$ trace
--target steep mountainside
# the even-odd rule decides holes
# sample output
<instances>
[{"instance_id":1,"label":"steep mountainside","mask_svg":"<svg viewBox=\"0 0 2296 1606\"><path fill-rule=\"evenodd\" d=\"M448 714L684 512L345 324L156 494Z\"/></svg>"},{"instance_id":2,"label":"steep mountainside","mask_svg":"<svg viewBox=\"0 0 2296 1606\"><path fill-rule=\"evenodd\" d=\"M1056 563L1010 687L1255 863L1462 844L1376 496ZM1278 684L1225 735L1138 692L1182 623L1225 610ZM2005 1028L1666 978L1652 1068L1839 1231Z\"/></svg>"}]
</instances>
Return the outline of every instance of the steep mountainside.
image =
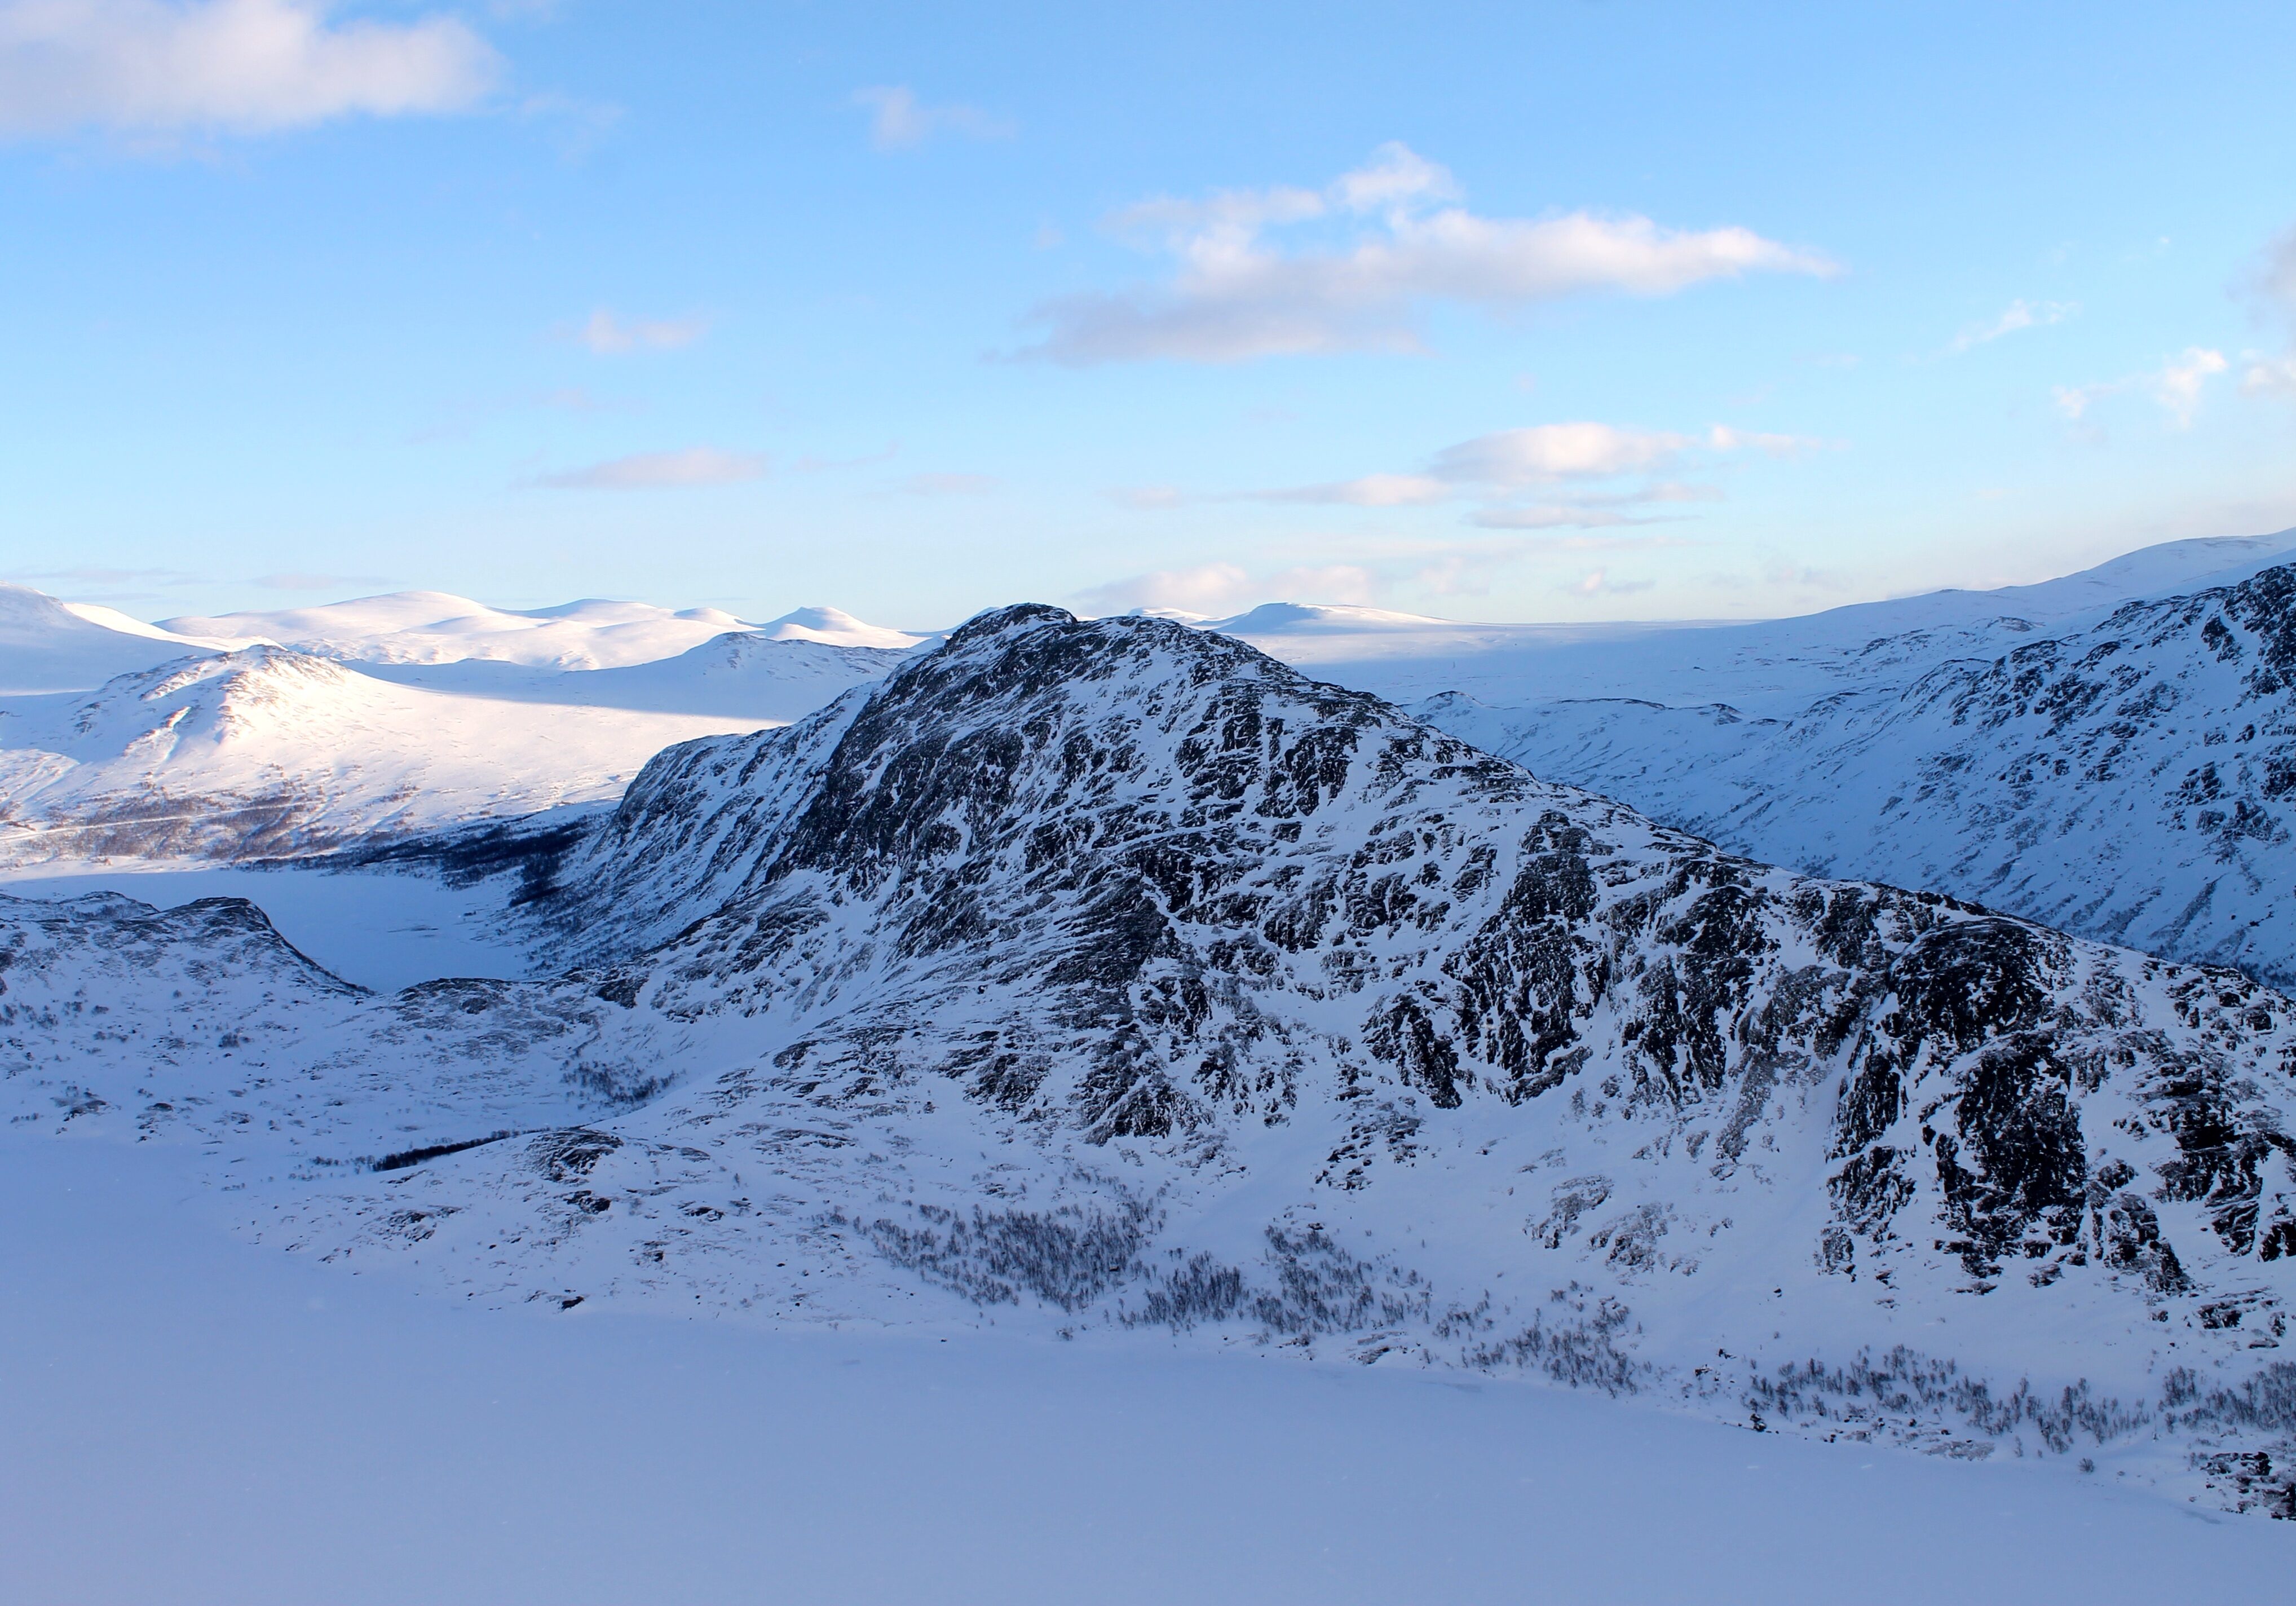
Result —
<instances>
[{"instance_id":1,"label":"steep mountainside","mask_svg":"<svg viewBox=\"0 0 2296 1606\"><path fill-rule=\"evenodd\" d=\"M996 612L790 730L688 744L652 763L610 821L563 857L537 912L579 967L554 984L439 981L385 999L352 995L278 942L249 905L1 905L0 1053L17 1119L207 1143L263 1236L323 1255L412 1259L472 1298L746 1311L767 1320L1020 1321L1073 1333L1144 1326L1379 1361L1512 1371L1668 1398L1747 1423L1913 1442L1953 1454L2085 1456L2106 1475L2178 1483L2225 1506L2288 1508L2296 1366L2276 1361L2296 1281L2296 1025L2289 1002L2234 974L2149 961L1936 897L1769 870L1476 750L1367 696L1310 682L1242 643L1152 619L1092 621L1032 606Z\"/></svg>"},{"instance_id":2,"label":"steep mountainside","mask_svg":"<svg viewBox=\"0 0 2296 1606\"><path fill-rule=\"evenodd\" d=\"M2237 965L2282 987L2296 984L2296 924L2280 901L2296 878L2291 793L2296 791L2296 569L2284 567L2192 596L2126 605L2087 630L1932 668L1907 684L1830 696L1788 719L1751 719L1734 708L1589 699L1495 709L1458 695L1432 699L1418 710L1433 723L1551 778L1589 787L1756 856L1811 871L1939 889L2075 931L2180 959Z\"/></svg>"}]
</instances>

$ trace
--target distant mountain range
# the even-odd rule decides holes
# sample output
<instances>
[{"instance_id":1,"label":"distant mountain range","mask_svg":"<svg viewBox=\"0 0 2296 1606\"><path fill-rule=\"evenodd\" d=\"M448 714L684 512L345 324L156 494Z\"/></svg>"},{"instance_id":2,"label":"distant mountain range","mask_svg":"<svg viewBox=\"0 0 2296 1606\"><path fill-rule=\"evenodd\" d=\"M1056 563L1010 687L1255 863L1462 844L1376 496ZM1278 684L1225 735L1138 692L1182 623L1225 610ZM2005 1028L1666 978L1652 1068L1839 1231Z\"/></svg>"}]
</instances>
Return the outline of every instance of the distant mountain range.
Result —
<instances>
[{"instance_id":1,"label":"distant mountain range","mask_svg":"<svg viewBox=\"0 0 2296 1606\"><path fill-rule=\"evenodd\" d=\"M0 866L120 858L224 861L329 852L356 841L574 805L611 803L655 751L696 736L785 724L891 666L922 638L865 625L832 610L808 609L758 627L708 610L675 613L638 604L580 603L521 615L425 592L299 611L149 626L15 586L0 590Z\"/></svg>"}]
</instances>

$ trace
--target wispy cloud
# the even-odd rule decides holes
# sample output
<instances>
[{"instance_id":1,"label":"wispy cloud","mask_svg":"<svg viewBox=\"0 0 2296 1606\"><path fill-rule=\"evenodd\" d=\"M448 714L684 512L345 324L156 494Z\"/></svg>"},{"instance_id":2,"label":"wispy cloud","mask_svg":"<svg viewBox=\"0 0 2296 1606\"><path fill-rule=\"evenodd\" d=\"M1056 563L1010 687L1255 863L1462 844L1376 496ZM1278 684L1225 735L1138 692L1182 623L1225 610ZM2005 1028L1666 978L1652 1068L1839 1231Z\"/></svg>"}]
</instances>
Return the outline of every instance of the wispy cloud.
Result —
<instances>
[{"instance_id":1,"label":"wispy cloud","mask_svg":"<svg viewBox=\"0 0 2296 1606\"><path fill-rule=\"evenodd\" d=\"M768 460L764 454L732 453L706 447L682 450L627 455L573 471L543 476L531 483L554 489L656 489L731 484L762 479L767 471Z\"/></svg>"},{"instance_id":2,"label":"wispy cloud","mask_svg":"<svg viewBox=\"0 0 2296 1606\"><path fill-rule=\"evenodd\" d=\"M887 152L914 148L943 133L980 140L1010 138L1018 131L1013 121L958 102L936 106L924 103L906 86L876 86L856 90L851 97L853 103L870 111L870 140L877 149Z\"/></svg>"},{"instance_id":3,"label":"wispy cloud","mask_svg":"<svg viewBox=\"0 0 2296 1606\"><path fill-rule=\"evenodd\" d=\"M1948 354L1957 355L2021 331L2061 323L2079 312L2077 304L2049 301L2031 302L2020 299L2013 301L2004 312L1989 322L1971 324L1959 332L1947 347Z\"/></svg>"},{"instance_id":4,"label":"wispy cloud","mask_svg":"<svg viewBox=\"0 0 2296 1606\"><path fill-rule=\"evenodd\" d=\"M466 110L482 100L499 78L502 63L494 50L462 20L441 14L402 23L363 20L332 21L321 0L0 0L0 135L28 137L95 127L145 136L196 130L258 133L306 126L344 116L433 114Z\"/></svg>"},{"instance_id":5,"label":"wispy cloud","mask_svg":"<svg viewBox=\"0 0 2296 1606\"><path fill-rule=\"evenodd\" d=\"M622 319L603 306L594 309L586 321L573 331L572 338L594 354L617 355L642 349L674 349L692 345L708 332L708 321L698 317L670 320Z\"/></svg>"},{"instance_id":6,"label":"wispy cloud","mask_svg":"<svg viewBox=\"0 0 2296 1606\"><path fill-rule=\"evenodd\" d=\"M928 496L977 496L993 495L1003 488L1002 482L991 476L963 472L920 472L907 476L900 481L900 488L913 495Z\"/></svg>"},{"instance_id":7,"label":"wispy cloud","mask_svg":"<svg viewBox=\"0 0 2296 1606\"><path fill-rule=\"evenodd\" d=\"M1169 281L1116 293L1076 295L1040 303L1027 317L1046 334L1023 354L1071 365L1162 359L1216 364L1278 355L1420 348L1416 313L1428 302L1457 302L1499 311L1596 290L1660 297L1704 281L1767 271L1824 275L1837 270L1824 256L1771 242L1742 227L1671 230L1639 216L1606 216L1583 211L1535 219L1484 218L1464 209L1452 175L1399 143L1389 143L1367 164L1318 189L1289 187L1219 192L1203 200L1154 199L1121 210L1109 220L1117 234L1172 257L1177 266ZM1312 223L1333 238L1292 249L1271 236Z\"/></svg>"},{"instance_id":8,"label":"wispy cloud","mask_svg":"<svg viewBox=\"0 0 2296 1606\"><path fill-rule=\"evenodd\" d=\"M1652 504L1719 500L1719 489L1652 478L1603 494L1556 495L1558 488L1660 475L1681 467L1686 460L1749 451L1784 457L1820 448L1824 442L1796 435L1748 431L1718 424L1697 435L1641 430L1584 421L1533 426L1482 436L1441 449L1419 473L1377 473L1332 483L1242 493L1242 499L1371 507L1423 506L1465 499L1486 503L1469 521L1491 529L1603 528L1652 520L1631 511Z\"/></svg>"},{"instance_id":9,"label":"wispy cloud","mask_svg":"<svg viewBox=\"0 0 2296 1606\"><path fill-rule=\"evenodd\" d=\"M1136 511L1166 511L1185 505L1191 499L1179 488L1168 485L1111 488L1105 494L1119 505Z\"/></svg>"},{"instance_id":10,"label":"wispy cloud","mask_svg":"<svg viewBox=\"0 0 2296 1606\"><path fill-rule=\"evenodd\" d=\"M2084 385L2054 387L2052 397L2061 414L2072 422L2082 422L2095 402L2122 392L2143 390L2164 411L2171 426L2181 430L2192 427L2207 381L2229 370L2229 360L2218 350L2192 346L2179 355L2165 359L2159 369Z\"/></svg>"},{"instance_id":11,"label":"wispy cloud","mask_svg":"<svg viewBox=\"0 0 2296 1606\"><path fill-rule=\"evenodd\" d=\"M17 582L47 584L57 583L103 586L163 585L185 586L209 583L210 576L166 568L123 569L92 564L53 569L11 570L2 578Z\"/></svg>"}]
</instances>

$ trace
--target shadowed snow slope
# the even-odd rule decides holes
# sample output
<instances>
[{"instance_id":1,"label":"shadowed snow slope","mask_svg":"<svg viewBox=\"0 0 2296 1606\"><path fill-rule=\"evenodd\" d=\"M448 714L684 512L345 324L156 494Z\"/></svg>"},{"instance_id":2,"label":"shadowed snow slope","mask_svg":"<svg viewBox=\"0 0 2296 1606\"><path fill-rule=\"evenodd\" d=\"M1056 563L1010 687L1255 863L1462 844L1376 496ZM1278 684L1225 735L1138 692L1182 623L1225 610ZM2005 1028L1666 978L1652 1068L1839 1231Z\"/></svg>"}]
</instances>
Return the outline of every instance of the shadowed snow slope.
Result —
<instances>
[{"instance_id":1,"label":"shadowed snow slope","mask_svg":"<svg viewBox=\"0 0 2296 1606\"><path fill-rule=\"evenodd\" d=\"M2288 1510L2296 1366L2279 1360L2296 1258L2292 1005L2236 973L2173 966L1929 896L1769 870L1480 752L1366 696L1310 682L1240 643L1168 622L1005 609L787 730L673 748L563 860L535 913L578 968L554 982L436 981L385 998L351 989L284 946L251 905L219 900L161 914L119 898L0 905L0 1047L16 1129L133 1132L193 1150L255 1232L323 1256L407 1266L472 1302L719 1311L763 1322L1012 1325L1086 1337L1148 1328L1228 1345L1538 1376L1759 1425L1914 1444L1953 1455L2058 1458L2238 1510Z\"/></svg>"},{"instance_id":2,"label":"shadowed snow slope","mask_svg":"<svg viewBox=\"0 0 2296 1606\"><path fill-rule=\"evenodd\" d=\"M1745 853L1811 871L1931 887L2169 957L2239 965L2284 987L2296 983L2296 919L2283 905L2296 879L2296 569L2279 567L2196 595L2126 604L2089 627L2060 637L2036 631L1996 657L1944 662L1909 682L1834 693L1784 718L1749 718L1738 709L1593 698L1498 709L1456 694L1430 700L1418 711L1443 728L1552 778L1595 789Z\"/></svg>"}]
</instances>

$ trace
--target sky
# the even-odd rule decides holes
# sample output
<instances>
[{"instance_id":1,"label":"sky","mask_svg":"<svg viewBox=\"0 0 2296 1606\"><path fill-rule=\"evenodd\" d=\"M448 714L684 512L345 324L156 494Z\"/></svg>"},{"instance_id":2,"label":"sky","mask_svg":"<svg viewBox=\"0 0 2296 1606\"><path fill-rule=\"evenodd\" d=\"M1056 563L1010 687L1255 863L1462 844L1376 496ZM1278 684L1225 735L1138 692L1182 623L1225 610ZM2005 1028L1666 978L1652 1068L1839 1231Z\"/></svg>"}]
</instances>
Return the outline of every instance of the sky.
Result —
<instances>
[{"instance_id":1,"label":"sky","mask_svg":"<svg viewBox=\"0 0 2296 1606\"><path fill-rule=\"evenodd\" d=\"M1528 0L1505 4L874 5L588 0L0 0L0 577L153 619L430 587L517 608L611 595L768 618L808 603L926 628L1013 600L1224 614L1279 598L1510 621L1774 617L1915 590L2034 581L2157 541L2296 526L2296 15L2283 4L1748 5Z\"/></svg>"}]
</instances>

